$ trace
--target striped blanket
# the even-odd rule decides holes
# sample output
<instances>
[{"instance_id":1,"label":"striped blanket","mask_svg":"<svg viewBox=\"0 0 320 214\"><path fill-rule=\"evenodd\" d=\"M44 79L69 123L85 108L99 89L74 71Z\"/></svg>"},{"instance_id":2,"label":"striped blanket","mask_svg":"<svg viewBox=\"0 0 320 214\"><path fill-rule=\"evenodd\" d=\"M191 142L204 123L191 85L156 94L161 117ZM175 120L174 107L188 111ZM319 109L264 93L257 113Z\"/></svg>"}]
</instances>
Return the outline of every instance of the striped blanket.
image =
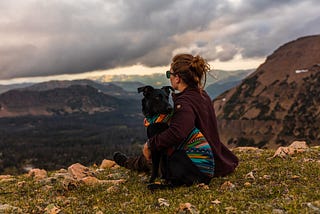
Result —
<instances>
[{"instance_id":1,"label":"striped blanket","mask_svg":"<svg viewBox=\"0 0 320 214\"><path fill-rule=\"evenodd\" d=\"M215 165L214 160L214 156L211 148L208 142L204 136L200 131L198 128L194 128L190 133L186 139L182 142L178 148L179 150L183 149L187 152L186 153L191 160L200 170L200 171L209 176L212 177L214 176L214 169Z\"/></svg>"}]
</instances>

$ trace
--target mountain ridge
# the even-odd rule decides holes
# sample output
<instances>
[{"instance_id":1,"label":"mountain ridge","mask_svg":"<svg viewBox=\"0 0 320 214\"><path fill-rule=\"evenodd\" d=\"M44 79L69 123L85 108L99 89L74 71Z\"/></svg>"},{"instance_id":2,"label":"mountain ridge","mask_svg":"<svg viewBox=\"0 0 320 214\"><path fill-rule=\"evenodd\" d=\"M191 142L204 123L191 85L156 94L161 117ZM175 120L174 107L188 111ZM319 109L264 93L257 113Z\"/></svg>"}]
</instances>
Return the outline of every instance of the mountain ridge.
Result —
<instances>
[{"instance_id":1,"label":"mountain ridge","mask_svg":"<svg viewBox=\"0 0 320 214\"><path fill-rule=\"evenodd\" d=\"M218 120L223 124L229 123L227 129L221 125L220 128L223 140L231 144L237 144L241 138L254 143L248 145L259 145L265 146L266 144L275 145L284 143L288 140L303 139L311 143L318 144L320 137L316 130L320 123L320 113L317 107L320 103L320 99L315 95L319 93L320 83L320 35L303 37L287 43L281 46L268 56L265 62L258 67L256 71L251 74L246 78L237 86L219 95L213 102L217 115ZM227 133L230 130L242 129L244 131L238 136ZM263 122L271 126L270 131L264 131ZM252 126L253 123L260 124L260 126ZM272 123L281 125L272 127ZM260 135L255 135L254 132L260 132Z\"/></svg>"}]
</instances>

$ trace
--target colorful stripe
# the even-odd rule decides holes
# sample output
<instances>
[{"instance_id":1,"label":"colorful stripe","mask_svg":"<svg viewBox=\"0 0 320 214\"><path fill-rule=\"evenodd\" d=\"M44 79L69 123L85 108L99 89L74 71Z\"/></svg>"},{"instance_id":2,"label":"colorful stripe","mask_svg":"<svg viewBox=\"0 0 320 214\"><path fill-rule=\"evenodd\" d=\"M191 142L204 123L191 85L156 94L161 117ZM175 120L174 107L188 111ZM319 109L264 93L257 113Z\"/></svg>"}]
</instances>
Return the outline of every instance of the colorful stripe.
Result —
<instances>
[{"instance_id":1,"label":"colorful stripe","mask_svg":"<svg viewBox=\"0 0 320 214\"><path fill-rule=\"evenodd\" d=\"M214 176L214 168L215 166L213 154L211 147L208 142L198 128L194 128L183 143L182 143L178 149L183 149L187 152L186 153L193 163L198 167L200 171L209 176L212 177Z\"/></svg>"},{"instance_id":2,"label":"colorful stripe","mask_svg":"<svg viewBox=\"0 0 320 214\"><path fill-rule=\"evenodd\" d=\"M147 127L151 124L156 123L167 123L171 118L173 114L173 110L170 114L159 114L155 115L152 117L147 117L144 119L144 123L145 127Z\"/></svg>"}]
</instances>

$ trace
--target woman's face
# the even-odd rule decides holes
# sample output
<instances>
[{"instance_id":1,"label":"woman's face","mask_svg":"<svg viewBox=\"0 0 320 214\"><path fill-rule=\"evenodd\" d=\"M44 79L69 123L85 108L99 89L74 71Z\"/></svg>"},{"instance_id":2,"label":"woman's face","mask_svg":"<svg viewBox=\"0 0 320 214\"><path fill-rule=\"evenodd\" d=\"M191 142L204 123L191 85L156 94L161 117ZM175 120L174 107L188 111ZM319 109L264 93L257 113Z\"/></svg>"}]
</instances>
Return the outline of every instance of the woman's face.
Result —
<instances>
[{"instance_id":1,"label":"woman's face","mask_svg":"<svg viewBox=\"0 0 320 214\"><path fill-rule=\"evenodd\" d=\"M179 76L177 75L170 75L170 82L172 87L176 90L178 90L178 82ZM173 73L172 67L170 70L171 73Z\"/></svg>"}]
</instances>

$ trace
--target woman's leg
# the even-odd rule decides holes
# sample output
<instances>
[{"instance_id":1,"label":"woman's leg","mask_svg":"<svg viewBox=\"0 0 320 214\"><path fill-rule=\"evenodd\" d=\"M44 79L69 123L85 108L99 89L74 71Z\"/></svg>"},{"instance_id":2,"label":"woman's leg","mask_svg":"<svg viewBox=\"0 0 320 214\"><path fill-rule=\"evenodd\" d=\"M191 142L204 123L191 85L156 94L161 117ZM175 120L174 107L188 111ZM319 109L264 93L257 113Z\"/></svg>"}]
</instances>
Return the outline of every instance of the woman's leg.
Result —
<instances>
[{"instance_id":1,"label":"woman's leg","mask_svg":"<svg viewBox=\"0 0 320 214\"><path fill-rule=\"evenodd\" d=\"M148 162L142 154L139 156L132 157L128 157L124 154L120 152L116 152L113 157L114 161L119 165L128 169L140 172L147 172L147 173L151 171L151 167L152 167L151 163L148 163Z\"/></svg>"}]
</instances>

